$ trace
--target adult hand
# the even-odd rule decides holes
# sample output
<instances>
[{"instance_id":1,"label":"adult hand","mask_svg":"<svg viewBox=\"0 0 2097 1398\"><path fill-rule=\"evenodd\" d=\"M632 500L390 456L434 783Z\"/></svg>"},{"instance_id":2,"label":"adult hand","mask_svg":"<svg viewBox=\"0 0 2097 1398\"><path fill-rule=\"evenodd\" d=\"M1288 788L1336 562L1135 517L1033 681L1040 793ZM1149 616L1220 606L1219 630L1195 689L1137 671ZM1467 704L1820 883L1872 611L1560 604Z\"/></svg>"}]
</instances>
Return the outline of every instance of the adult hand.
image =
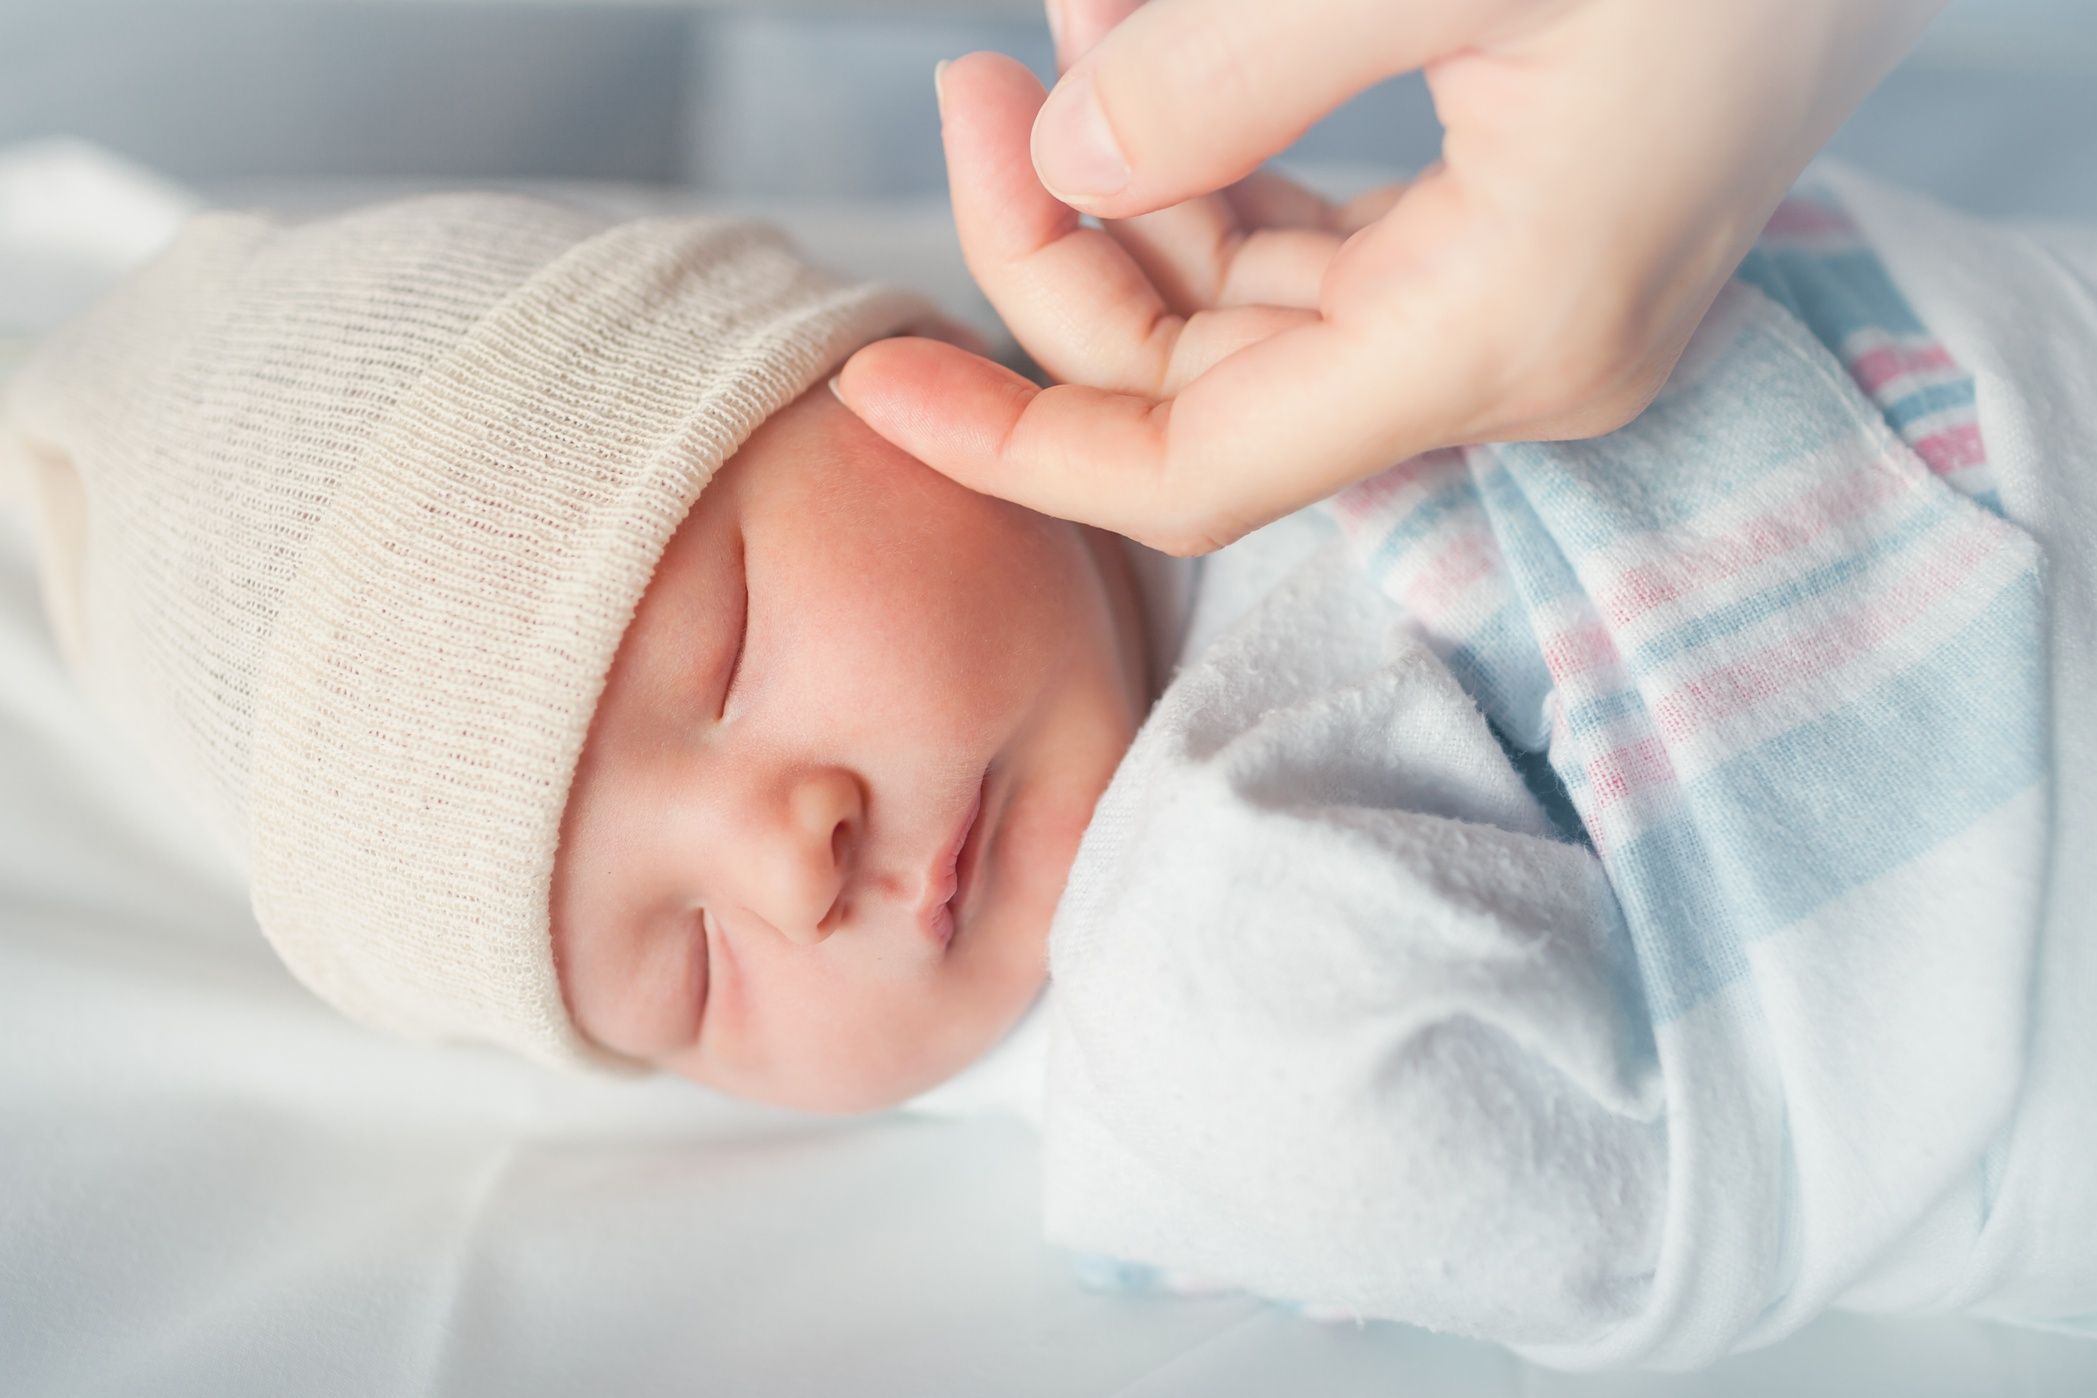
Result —
<instances>
[{"instance_id":1,"label":"adult hand","mask_svg":"<svg viewBox=\"0 0 2097 1398\"><path fill-rule=\"evenodd\" d=\"M863 348L840 374L838 394L880 434L964 485L1059 516L1105 526L1178 554L1203 552L1424 449L1469 442L1593 436L1625 424L1653 399L1709 305L1797 174L1847 113L1909 47L1943 0L1151 0L1049 0L1065 73L1050 96L1014 61L983 53L946 65L938 83L957 230L970 271L1020 342L1060 384L1046 389L954 346L904 338ZM1341 102L1385 76L1422 70L1445 130L1442 159L1417 179L1339 209L1256 167Z\"/></svg>"}]
</instances>

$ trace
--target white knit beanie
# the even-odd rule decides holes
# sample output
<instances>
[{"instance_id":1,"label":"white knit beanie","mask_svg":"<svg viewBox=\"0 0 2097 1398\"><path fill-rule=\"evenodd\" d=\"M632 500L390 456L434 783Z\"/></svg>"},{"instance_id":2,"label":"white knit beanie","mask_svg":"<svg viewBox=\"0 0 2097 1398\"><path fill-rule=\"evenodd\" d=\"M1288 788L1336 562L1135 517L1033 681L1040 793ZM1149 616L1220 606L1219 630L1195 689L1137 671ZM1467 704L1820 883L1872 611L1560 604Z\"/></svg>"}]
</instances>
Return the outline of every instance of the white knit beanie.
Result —
<instances>
[{"instance_id":1,"label":"white knit beanie","mask_svg":"<svg viewBox=\"0 0 2097 1398\"><path fill-rule=\"evenodd\" d=\"M259 925L298 978L351 1017L398 1033L496 1042L552 1064L613 1066L571 1027L552 960L548 901L555 848L570 781L613 655L665 545L715 471L757 427L862 344L932 315L915 296L840 282L805 265L770 229L712 218L613 220L519 195L420 196L291 227L236 212L198 215L158 259L45 345L8 385L0 441L42 486L47 603L80 679L245 859Z\"/></svg>"}]
</instances>

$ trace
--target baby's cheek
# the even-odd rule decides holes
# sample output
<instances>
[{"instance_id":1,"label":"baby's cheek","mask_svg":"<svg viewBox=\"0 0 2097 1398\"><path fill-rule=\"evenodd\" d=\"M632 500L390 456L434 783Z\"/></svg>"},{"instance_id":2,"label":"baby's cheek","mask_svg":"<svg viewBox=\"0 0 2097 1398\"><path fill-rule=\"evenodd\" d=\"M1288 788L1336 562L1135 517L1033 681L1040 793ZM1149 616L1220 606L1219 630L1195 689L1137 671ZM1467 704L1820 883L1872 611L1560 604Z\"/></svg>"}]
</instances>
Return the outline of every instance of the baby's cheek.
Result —
<instances>
[{"instance_id":1,"label":"baby's cheek","mask_svg":"<svg viewBox=\"0 0 2097 1398\"><path fill-rule=\"evenodd\" d=\"M859 1111L890 1106L953 1077L989 1049L1037 992L1040 983L1014 968L1002 968L1002 974L949 976L891 986L879 981L861 982L850 1003L834 1004L820 1022L801 1026L804 1049L792 1075L795 1096L827 1110Z\"/></svg>"},{"instance_id":2,"label":"baby's cheek","mask_svg":"<svg viewBox=\"0 0 2097 1398\"><path fill-rule=\"evenodd\" d=\"M1064 763L1052 744L1048 751L1030 754L1037 768L1027 786L1026 800L1015 800L1008 814L1010 855L1026 880L1027 892L1054 902L1110 771L1103 770L1096 776L1084 766L1084 755L1074 754Z\"/></svg>"},{"instance_id":3,"label":"baby's cheek","mask_svg":"<svg viewBox=\"0 0 2097 1398\"><path fill-rule=\"evenodd\" d=\"M946 618L957 636L969 635L1007 664L1031 662L1036 675L1061 672L1067 658L1094 630L1100 602L1098 584L1080 535L1073 525L1025 514L1022 520L997 531L974 569L946 575Z\"/></svg>"},{"instance_id":4,"label":"baby's cheek","mask_svg":"<svg viewBox=\"0 0 2097 1398\"><path fill-rule=\"evenodd\" d=\"M1082 576L1054 566L1065 561L1028 531L1008 531L1011 550L996 558L971 550L967 556L930 561L883 592L869 589L863 622L855 631L864 641L860 661L868 673L884 673L895 688L893 702L930 706L961 727L998 722L1026 704L1063 668L1082 634Z\"/></svg>"}]
</instances>

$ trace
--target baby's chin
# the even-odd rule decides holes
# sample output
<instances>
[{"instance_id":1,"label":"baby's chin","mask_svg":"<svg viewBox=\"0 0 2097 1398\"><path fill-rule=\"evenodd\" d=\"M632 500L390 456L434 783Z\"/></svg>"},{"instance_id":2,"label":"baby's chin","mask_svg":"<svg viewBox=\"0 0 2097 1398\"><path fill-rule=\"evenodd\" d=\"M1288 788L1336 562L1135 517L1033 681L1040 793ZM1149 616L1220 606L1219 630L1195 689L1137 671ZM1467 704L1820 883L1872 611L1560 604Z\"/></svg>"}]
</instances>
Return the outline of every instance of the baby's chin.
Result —
<instances>
[{"instance_id":1,"label":"baby's chin","mask_svg":"<svg viewBox=\"0 0 2097 1398\"><path fill-rule=\"evenodd\" d=\"M860 1116L902 1107L957 1078L993 1051L1039 996L1040 985L1017 1011L965 1040L955 1040L938 1055L901 1068L834 1075L811 1075L803 1079L730 1084L713 1080L702 1071L687 1071L672 1067L670 1071L726 1095L760 1105L830 1116Z\"/></svg>"}]
</instances>

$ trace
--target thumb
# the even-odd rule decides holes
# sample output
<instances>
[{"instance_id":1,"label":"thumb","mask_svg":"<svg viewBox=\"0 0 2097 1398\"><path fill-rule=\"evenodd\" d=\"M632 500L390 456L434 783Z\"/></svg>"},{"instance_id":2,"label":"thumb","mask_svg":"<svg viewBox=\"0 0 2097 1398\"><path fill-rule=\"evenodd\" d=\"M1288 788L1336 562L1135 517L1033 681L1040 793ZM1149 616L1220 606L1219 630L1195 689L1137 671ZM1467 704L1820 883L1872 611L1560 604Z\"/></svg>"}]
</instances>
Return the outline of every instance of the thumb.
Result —
<instances>
[{"instance_id":1,"label":"thumb","mask_svg":"<svg viewBox=\"0 0 2097 1398\"><path fill-rule=\"evenodd\" d=\"M1418 0L1405 4L1374 0L1151 0L1114 27L1062 77L1035 120L1032 151L1041 183L1065 203L1102 217L1123 219L1227 187L1294 142L1317 119L1380 79L1421 65L1453 45L1477 20L1477 0Z\"/></svg>"}]
</instances>

